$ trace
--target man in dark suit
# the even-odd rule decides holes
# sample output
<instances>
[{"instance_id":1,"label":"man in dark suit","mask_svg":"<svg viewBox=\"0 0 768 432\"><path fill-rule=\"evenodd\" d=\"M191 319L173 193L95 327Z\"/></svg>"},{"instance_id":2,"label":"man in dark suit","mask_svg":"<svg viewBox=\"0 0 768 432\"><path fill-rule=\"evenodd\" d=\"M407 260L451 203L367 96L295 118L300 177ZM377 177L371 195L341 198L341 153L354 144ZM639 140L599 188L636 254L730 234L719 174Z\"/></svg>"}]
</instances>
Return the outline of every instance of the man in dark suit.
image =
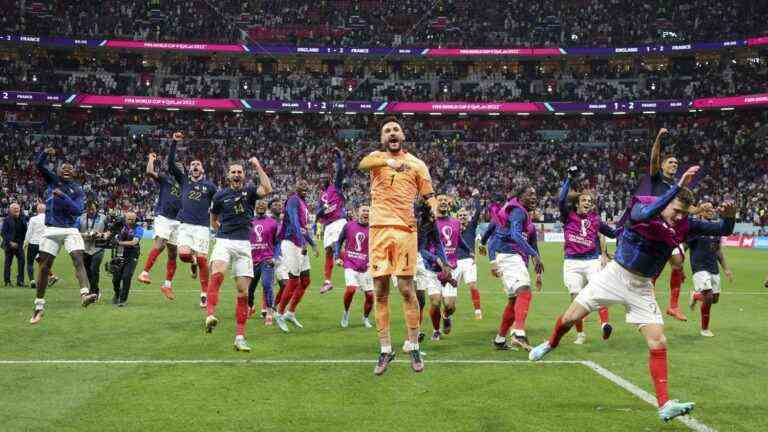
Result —
<instances>
[{"instance_id":1,"label":"man in dark suit","mask_svg":"<svg viewBox=\"0 0 768 432\"><path fill-rule=\"evenodd\" d=\"M2 227L2 247L5 252L4 271L4 280L5 286L11 286L11 268L14 256L17 260L17 286L21 287L25 286L24 280L25 260L23 245L27 229L27 222L25 216L21 214L21 209L18 203L14 203L10 205L8 216L3 222Z\"/></svg>"}]
</instances>

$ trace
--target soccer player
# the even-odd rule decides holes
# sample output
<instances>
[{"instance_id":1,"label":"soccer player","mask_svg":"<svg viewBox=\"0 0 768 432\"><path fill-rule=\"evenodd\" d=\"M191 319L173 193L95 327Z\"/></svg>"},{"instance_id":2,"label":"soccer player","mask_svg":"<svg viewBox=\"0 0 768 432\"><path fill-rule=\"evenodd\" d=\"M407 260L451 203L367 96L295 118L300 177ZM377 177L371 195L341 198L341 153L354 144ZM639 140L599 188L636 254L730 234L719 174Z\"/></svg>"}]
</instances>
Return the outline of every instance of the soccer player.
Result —
<instances>
[{"instance_id":1,"label":"soccer player","mask_svg":"<svg viewBox=\"0 0 768 432\"><path fill-rule=\"evenodd\" d=\"M147 284L151 283L150 272L158 256L167 248L166 277L164 283L160 289L167 299L174 300L175 296L172 289L172 281L176 272L177 242L178 229L181 224L177 219L181 206L181 189L179 183L171 176L158 173L155 165L157 157L155 153L150 153L145 171L147 176L157 182L159 189L158 199L155 209L154 229L155 237L143 270L138 277L138 281ZM177 166L178 170L182 171L182 167Z\"/></svg>"},{"instance_id":2,"label":"soccer player","mask_svg":"<svg viewBox=\"0 0 768 432\"><path fill-rule=\"evenodd\" d=\"M402 297L410 351L412 369L416 372L422 372L424 365L418 346L419 326L418 302L413 285L414 267L418 250L414 211L414 202L419 194L428 201L433 213L436 213L436 202L428 169L423 162L403 149L405 137L402 125L394 118L389 117L381 127L380 139L384 151L374 151L361 160L358 167L361 171L370 172L372 201L369 255L376 299L376 319L381 351L374 373L378 375L383 374L395 356L391 343L390 327L389 284L391 275L397 276L397 284Z\"/></svg>"},{"instance_id":3,"label":"soccer player","mask_svg":"<svg viewBox=\"0 0 768 432\"><path fill-rule=\"evenodd\" d=\"M575 194L576 202L575 206L569 203L571 181L575 180L578 171L578 167L570 167L568 171L568 175L563 182L558 199L560 214L560 219L563 224L564 238L564 248L563 279L572 301L592 278L596 274L607 264L609 260L603 235L612 238L616 237L615 231L602 221L595 209L592 195L588 192L584 192ZM599 314L603 339L608 339L612 332L612 327L608 321L608 311L607 307L600 307ZM584 344L586 340L586 334L583 329L583 322L580 320L574 323L577 333L575 344Z\"/></svg>"},{"instance_id":4,"label":"soccer player","mask_svg":"<svg viewBox=\"0 0 768 432\"><path fill-rule=\"evenodd\" d=\"M182 262L189 263L196 261L199 268L199 279L201 288L200 299L200 307L206 307L208 279L208 265L207 260L210 238L210 221L209 210L212 199L217 190L216 186L209 180L205 178L205 173L201 160L194 160L190 163L188 176L184 174L176 163L177 144L183 140L185 136L180 132L175 132L173 137L167 163L169 172L180 186L181 196L181 208L176 216L180 224L177 231L177 241L178 253Z\"/></svg>"},{"instance_id":5,"label":"soccer player","mask_svg":"<svg viewBox=\"0 0 768 432\"><path fill-rule=\"evenodd\" d=\"M276 220L277 226L275 254L275 269L274 276L278 285L278 291L274 298L274 309L276 311L281 299L288 281L289 277L282 260L279 259L280 245L282 234L282 220L283 204L281 200L277 199L273 199L268 206L272 217ZM266 307L263 303L261 307ZM285 329L284 331L288 330L286 325Z\"/></svg>"},{"instance_id":6,"label":"soccer player","mask_svg":"<svg viewBox=\"0 0 768 432\"><path fill-rule=\"evenodd\" d=\"M250 233L250 241L254 276L248 289L248 304L250 308L249 317L254 315L256 310L255 301L255 291L260 280L262 285L263 294L262 299L262 317L265 321L265 325L272 325L274 309L273 288L275 269L275 254L277 250L277 238L278 224L275 219L267 214L268 206L266 201L260 199L256 204L255 209L256 215L252 221L252 227Z\"/></svg>"},{"instance_id":7,"label":"soccer player","mask_svg":"<svg viewBox=\"0 0 768 432\"><path fill-rule=\"evenodd\" d=\"M40 245L39 258L40 269L38 275L35 305L30 324L36 324L40 322L44 314L45 304L45 294L52 265L62 245L71 256L75 270L75 275L80 285L81 306L86 307L97 300L97 294L90 292L90 286L84 264L84 241L77 227L77 219L84 210L84 201L85 197L80 183L74 180L75 176L74 167L68 163L60 164L56 174L47 167L48 156L55 156L55 149L49 148L39 154L36 159L36 167L45 180L47 187L45 195L46 208L45 227Z\"/></svg>"},{"instance_id":8,"label":"soccer player","mask_svg":"<svg viewBox=\"0 0 768 432\"><path fill-rule=\"evenodd\" d=\"M460 222L456 219L449 216L451 198L445 195L438 195L437 217L433 220L429 220L432 215L427 211L421 212L422 218L427 220L420 220L419 243L419 252L423 259L426 270L423 280L426 284L427 293L430 300L430 316L433 326L432 341L440 341L442 334L450 334L452 327L452 315L455 310L458 283L452 275L457 263L457 250L461 241L460 232ZM440 331L441 318L443 322L443 332Z\"/></svg>"},{"instance_id":9,"label":"soccer player","mask_svg":"<svg viewBox=\"0 0 768 432\"><path fill-rule=\"evenodd\" d=\"M498 333L493 342L496 348L502 350L511 349L506 340L510 327L514 328L511 343L526 350L531 350L525 331L525 323L532 296L530 275L527 267L528 257L533 259L537 275L543 272L543 266L538 251L530 243L530 234L535 231L529 212L533 210L537 202L536 190L526 182L517 186L511 199L497 211L495 229L492 233L496 257L491 264L492 273L500 276L508 297L508 302L505 308Z\"/></svg>"},{"instance_id":10,"label":"soccer player","mask_svg":"<svg viewBox=\"0 0 768 432\"><path fill-rule=\"evenodd\" d=\"M458 282L463 281L469 287L474 310L475 319L482 320L482 314L479 291L476 286L477 278L477 267L474 255L478 224L481 213L480 200L478 199L479 191L474 188L472 195L474 203L471 211L465 208L459 210L457 217L461 224L461 236L462 240L457 251L457 266L452 277Z\"/></svg>"},{"instance_id":11,"label":"soccer player","mask_svg":"<svg viewBox=\"0 0 768 432\"><path fill-rule=\"evenodd\" d=\"M557 347L561 339L576 322L601 306L620 303L627 308L626 322L637 325L649 348L649 368L656 392L660 418L666 422L675 417L689 413L694 407L694 403L684 403L668 399L667 376L667 352L662 315L653 293L652 278L660 273L676 247L687 239L697 235L729 235L734 229L736 208L732 202L726 202L720 211L724 219L718 224L689 218L689 209L694 204L692 192L686 188L700 168L695 166L688 169L677 183L660 197L634 197L630 206L630 216L618 239L618 246L614 259L592 279L571 304L564 314L559 317L549 340L535 347L529 354L529 360L537 361Z\"/></svg>"},{"instance_id":12,"label":"soccer player","mask_svg":"<svg viewBox=\"0 0 768 432\"><path fill-rule=\"evenodd\" d=\"M652 148L650 163L650 172L648 176L644 177L636 194L640 196L647 195L658 197L670 189L675 183L675 176L678 170L679 164L678 160L671 154L661 158L661 138L669 132L665 127L659 130ZM686 321L687 317L680 311L679 302L681 287L685 279L683 267L685 257L681 247L674 250L669 262L671 270L670 279L670 299L666 314L680 321ZM711 208L711 203L706 203L699 207L691 207L691 214L698 214L702 209Z\"/></svg>"},{"instance_id":13,"label":"soccer player","mask_svg":"<svg viewBox=\"0 0 768 432\"><path fill-rule=\"evenodd\" d=\"M34 275L34 265L38 260L39 248L45 228L45 218L46 208L44 203L37 203L36 208L37 214L29 220L24 242L27 248L26 258L27 272L32 289L36 289L37 287ZM59 279L51 272L48 279L48 285L53 286Z\"/></svg>"},{"instance_id":14,"label":"soccer player","mask_svg":"<svg viewBox=\"0 0 768 432\"><path fill-rule=\"evenodd\" d=\"M369 251L369 218L370 208L366 205L360 205L356 211L357 220L347 222L344 226L335 247L335 252L334 256L338 265L344 268L346 289L343 300L344 311L340 326L346 329L349 325L349 311L354 296L357 290L361 290L365 296L363 311L363 325L367 328L373 328L369 316L374 304L373 283L368 267L369 263L368 255Z\"/></svg>"},{"instance_id":15,"label":"soccer player","mask_svg":"<svg viewBox=\"0 0 768 432\"><path fill-rule=\"evenodd\" d=\"M721 283L719 271L720 265L729 281L733 282L733 273L727 264L721 248L721 236L702 235L689 238L686 242L690 250L691 256L690 263L693 276L694 289L691 293L689 306L692 311L697 302L701 301L701 328L700 335L706 337L713 337L714 335L709 328L711 306L719 302ZM699 215L703 220L710 221L714 220L716 215L712 209L705 209Z\"/></svg>"},{"instance_id":16,"label":"soccer player","mask_svg":"<svg viewBox=\"0 0 768 432\"><path fill-rule=\"evenodd\" d=\"M205 329L210 334L218 323L215 313L219 295L219 291L224 279L225 272L231 263L237 291L236 312L236 334L233 347L238 351L248 352L252 351L245 338L245 326L249 315L248 298L249 287L254 276L250 238L255 202L272 191L270 180L257 159L253 156L249 162L258 175L259 185L245 184L245 175L243 166L237 162L229 165L227 177L228 186L216 192L213 198L210 213L210 225L216 232L216 241L211 257L211 277L207 292L207 316L205 320Z\"/></svg>"},{"instance_id":17,"label":"soccer player","mask_svg":"<svg viewBox=\"0 0 768 432\"><path fill-rule=\"evenodd\" d=\"M295 311L310 284L310 261L307 251L307 245L311 246L316 257L320 255L307 229L309 214L307 206L304 200L309 187L308 181L300 178L296 184L296 190L286 199L280 231L280 260L288 274L288 280L279 302L278 313L275 317L275 321L283 331L287 331L286 322L290 322L299 328L303 328L302 324L296 319Z\"/></svg>"},{"instance_id":18,"label":"soccer player","mask_svg":"<svg viewBox=\"0 0 768 432\"><path fill-rule=\"evenodd\" d=\"M334 147L336 158L334 166L333 182L329 181L320 197L319 210L317 214L317 220L324 225L323 234L323 243L325 251L324 283L320 290L320 295L334 289L331 281L333 269L335 245L339 239L341 231L347 222L345 216L345 199L343 191L343 181L345 173L345 169L342 151Z\"/></svg>"}]
</instances>

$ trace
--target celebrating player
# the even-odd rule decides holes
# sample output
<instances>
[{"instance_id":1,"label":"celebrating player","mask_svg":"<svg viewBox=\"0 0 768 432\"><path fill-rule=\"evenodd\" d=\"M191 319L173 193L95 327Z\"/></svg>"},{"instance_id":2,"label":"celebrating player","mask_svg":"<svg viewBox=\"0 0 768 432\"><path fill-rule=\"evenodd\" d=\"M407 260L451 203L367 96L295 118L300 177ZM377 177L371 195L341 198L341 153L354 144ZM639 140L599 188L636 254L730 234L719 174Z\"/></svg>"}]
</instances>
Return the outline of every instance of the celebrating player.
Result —
<instances>
[{"instance_id":1,"label":"celebrating player","mask_svg":"<svg viewBox=\"0 0 768 432\"><path fill-rule=\"evenodd\" d=\"M436 213L436 202L428 169L424 162L404 150L405 135L401 124L394 118L387 118L381 128L380 139L384 151L374 151L362 159L358 167L361 171L370 172L372 201L369 256L376 298L376 319L381 351L374 373L381 376L395 356L391 345L389 295L389 283L391 274L397 276L397 284L402 296L408 335L406 344L410 351L412 370L420 373L424 367L418 346L419 324L418 302L413 285L414 266L418 251L413 207L416 196L420 195L429 202L432 211Z\"/></svg>"},{"instance_id":2,"label":"celebrating player","mask_svg":"<svg viewBox=\"0 0 768 432\"><path fill-rule=\"evenodd\" d=\"M299 179L296 184L296 190L287 198L284 208L280 231L280 260L288 274L288 280L279 302L278 313L275 318L278 325L284 332L288 330L285 322L290 322L299 328L303 328L302 324L296 319L295 311L310 283L310 260L307 254L308 243L313 249L315 256L319 255L316 247L307 229L309 213L304 199L309 188L308 182L303 179Z\"/></svg>"},{"instance_id":3,"label":"celebrating player","mask_svg":"<svg viewBox=\"0 0 768 432\"><path fill-rule=\"evenodd\" d=\"M615 231L601 220L595 209L592 194L585 192L576 194L577 203L574 210L569 203L570 182L575 179L578 172L578 167L571 167L568 171L568 177L564 180L558 199L560 214L560 219L564 227L564 245L565 257L563 267L563 279L572 301L592 278L596 274L609 262L606 249L606 242L600 237L604 235L615 239ZM608 311L607 307L600 307L599 313L603 339L609 339L613 328L608 322ZM586 340L586 334L583 329L583 323L580 319L574 323L577 333L575 344L583 344Z\"/></svg>"},{"instance_id":4,"label":"celebrating player","mask_svg":"<svg viewBox=\"0 0 768 432\"><path fill-rule=\"evenodd\" d=\"M460 223L455 219L448 216L451 199L445 195L438 196L437 219L432 215L430 209L424 207L419 213L419 251L425 267L424 275L421 279L426 286L426 290L430 300L430 316L433 327L432 341L440 341L442 334L450 334L452 327L452 315L455 310L455 303L458 283L451 275L456 266L456 250L460 241ZM441 319L443 323L443 331L440 330ZM440 315L442 307L445 315Z\"/></svg>"},{"instance_id":5,"label":"celebrating player","mask_svg":"<svg viewBox=\"0 0 768 432\"><path fill-rule=\"evenodd\" d=\"M39 249L39 268L33 314L30 320L30 324L37 324L42 320L46 303L44 298L54 260L62 246L70 255L74 265L76 277L80 285L81 306L86 307L95 302L98 295L90 292L90 286L84 264L84 242L80 232L76 227L78 218L84 210L84 202L85 198L81 184L74 180L75 174L74 167L68 163L61 164L56 174L47 167L47 157L55 155L55 149L49 148L37 155L36 162L37 168L45 180L47 187L45 195L45 226Z\"/></svg>"},{"instance_id":6,"label":"celebrating player","mask_svg":"<svg viewBox=\"0 0 768 432\"><path fill-rule=\"evenodd\" d=\"M210 212L211 227L216 231L216 241L211 257L211 277L207 292L207 316L205 320L205 328L208 333L212 332L219 320L214 315L218 302L219 292L226 271L231 261L238 294L236 304L236 332L234 346L237 351L250 352L251 349L245 338L245 325L249 316L248 297L249 287L254 276L250 237L254 209L257 199L271 193L272 187L269 179L256 158L251 158L249 162L259 177L258 187L253 184L245 185L245 177L243 165L235 163L229 166L227 177L228 186L218 191L213 197Z\"/></svg>"},{"instance_id":7,"label":"celebrating player","mask_svg":"<svg viewBox=\"0 0 768 432\"><path fill-rule=\"evenodd\" d=\"M694 403L684 403L668 399L667 378L667 354L662 315L656 302L651 280L660 273L675 248L688 239L698 235L729 235L734 229L736 208L732 202L725 203L721 211L723 219L719 224L689 218L689 211L693 201L693 194L687 187L700 168L696 166L687 170L678 183L660 197L634 197L630 206L630 217L620 235L615 259L597 274L577 296L565 313L558 318L550 339L534 348L529 355L530 360L537 361L557 347L561 339L576 322L601 306L620 303L627 308L627 322L638 326L646 341L650 351L649 362L650 373L655 387L660 417L665 422L694 410Z\"/></svg>"},{"instance_id":8,"label":"celebrating player","mask_svg":"<svg viewBox=\"0 0 768 432\"><path fill-rule=\"evenodd\" d=\"M323 285L319 293L323 294L333 289L331 280L333 270L335 246L339 239L341 231L347 222L345 216L345 199L343 191L343 182L345 170L343 155L339 149L334 147L336 158L334 166L333 182L329 181L320 197L319 210L317 214L317 220L323 224L323 243L325 251L325 257L324 274L325 280Z\"/></svg>"},{"instance_id":9,"label":"celebrating player","mask_svg":"<svg viewBox=\"0 0 768 432\"><path fill-rule=\"evenodd\" d=\"M252 222L252 227L250 233L250 240L253 264L254 277L251 282L248 291L249 317L254 315L256 310L255 301L255 290L261 280L263 293L262 300L262 317L267 325L272 325L274 309L273 288L275 265L275 254L277 250L277 240L278 222L272 217L267 214L268 206L265 200L261 200L256 203L255 209L256 215Z\"/></svg>"},{"instance_id":10,"label":"celebrating player","mask_svg":"<svg viewBox=\"0 0 768 432\"><path fill-rule=\"evenodd\" d=\"M690 263L693 276L694 289L691 293L691 298L689 304L690 309L693 310L697 302L701 301L701 328L700 335L706 337L713 337L714 335L709 328L711 306L719 302L721 283L719 271L720 265L729 281L733 282L733 274L726 262L721 247L721 237L712 235L701 235L690 238L686 241L691 253ZM705 209L699 214L704 220L711 221L715 219L715 212L711 209Z\"/></svg>"},{"instance_id":11,"label":"celebrating player","mask_svg":"<svg viewBox=\"0 0 768 432\"><path fill-rule=\"evenodd\" d=\"M457 252L458 259L456 268L453 274L453 278L458 282L462 281L469 287L474 310L475 319L482 320L482 314L479 291L476 286L477 278L477 267L474 255L478 224L481 213L480 200L478 199L479 191L475 189L471 192L474 199L473 208L470 215L470 210L463 208L459 210L457 217L461 224L461 237L462 241L459 245Z\"/></svg>"},{"instance_id":12,"label":"celebrating player","mask_svg":"<svg viewBox=\"0 0 768 432\"><path fill-rule=\"evenodd\" d=\"M181 192L181 207L177 217L180 224L177 233L178 253L181 261L188 263L196 262L199 268L199 276L201 289L200 302L200 307L206 307L208 279L208 268L207 257L210 239L210 221L209 210L212 199L217 190L215 185L204 177L205 173L201 160L193 160L189 167L189 176L185 175L176 163L177 144L183 140L185 136L180 132L174 133L167 164L170 172L180 186Z\"/></svg>"},{"instance_id":13,"label":"celebrating player","mask_svg":"<svg viewBox=\"0 0 768 432\"><path fill-rule=\"evenodd\" d=\"M526 183L517 186L511 199L497 212L495 229L493 239L496 256L491 265L492 271L500 276L508 297L508 302L505 308L498 333L493 342L496 348L502 350L510 349L506 339L509 329L513 328L512 344L530 351L530 347L525 331L525 323L532 296L530 275L527 268L528 256L533 259L537 275L543 271L543 266L538 252L529 242L530 233L535 231L529 212L533 210L537 202L536 190Z\"/></svg>"},{"instance_id":14,"label":"celebrating player","mask_svg":"<svg viewBox=\"0 0 768 432\"><path fill-rule=\"evenodd\" d=\"M365 296L363 315L363 325L367 328L373 327L368 317L374 305L373 282L368 268L369 264L368 256L369 230L368 226L370 209L367 205L361 205L357 210L357 221L347 222L343 227L335 248L334 256L338 265L344 268L346 289L343 300L344 311L340 326L344 328L349 327L349 312L352 300L357 290L362 290Z\"/></svg>"},{"instance_id":15,"label":"celebrating player","mask_svg":"<svg viewBox=\"0 0 768 432\"><path fill-rule=\"evenodd\" d=\"M155 237L143 270L137 278L139 282L147 284L151 283L150 272L158 256L167 248L166 277L160 291L170 300L176 299L172 289L172 282L176 269L177 245L177 232L180 224L177 218L181 206L180 191L179 183L171 177L165 174L158 174L155 165L157 157L155 153L149 153L146 169L146 175L157 182L159 186L159 194L155 210L154 229ZM183 169L178 166L179 172Z\"/></svg>"}]
</instances>

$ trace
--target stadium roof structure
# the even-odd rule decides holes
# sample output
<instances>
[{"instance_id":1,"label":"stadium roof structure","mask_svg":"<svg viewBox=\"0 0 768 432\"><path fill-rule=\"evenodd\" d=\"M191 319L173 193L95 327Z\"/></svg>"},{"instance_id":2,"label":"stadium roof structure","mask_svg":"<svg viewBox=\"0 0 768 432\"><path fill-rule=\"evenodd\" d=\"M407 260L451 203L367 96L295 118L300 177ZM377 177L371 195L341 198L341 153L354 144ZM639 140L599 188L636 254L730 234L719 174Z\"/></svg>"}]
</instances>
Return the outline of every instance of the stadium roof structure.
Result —
<instances>
[{"instance_id":1,"label":"stadium roof structure","mask_svg":"<svg viewBox=\"0 0 768 432\"><path fill-rule=\"evenodd\" d=\"M462 48L398 47L371 48L367 47L290 46L253 44L214 44L194 42L158 42L135 40L103 39L76 39L60 37L49 37L0 34L0 42L10 44L65 48L84 47L98 49L145 50L165 52L182 52L206 54L221 53L261 56L338 56L367 58L390 57L413 58L533 58L599 56L666 54L680 54L693 52L768 46L768 36L723 41L658 45L653 44L621 47L587 47L565 48L556 47Z\"/></svg>"},{"instance_id":2,"label":"stadium roof structure","mask_svg":"<svg viewBox=\"0 0 768 432\"><path fill-rule=\"evenodd\" d=\"M469 102L465 101L403 102L359 101L289 101L271 100L182 98L118 95L113 96L103 95L6 91L0 89L0 103L22 105L49 105L55 107L79 107L83 108L106 107L117 109L143 109L241 111L267 112L320 113L332 112L385 114L390 113L490 114L495 115L503 113L526 114L643 114L667 112L696 112L706 110L728 110L768 106L768 93L722 97L712 97L689 100L658 100L575 102Z\"/></svg>"}]
</instances>

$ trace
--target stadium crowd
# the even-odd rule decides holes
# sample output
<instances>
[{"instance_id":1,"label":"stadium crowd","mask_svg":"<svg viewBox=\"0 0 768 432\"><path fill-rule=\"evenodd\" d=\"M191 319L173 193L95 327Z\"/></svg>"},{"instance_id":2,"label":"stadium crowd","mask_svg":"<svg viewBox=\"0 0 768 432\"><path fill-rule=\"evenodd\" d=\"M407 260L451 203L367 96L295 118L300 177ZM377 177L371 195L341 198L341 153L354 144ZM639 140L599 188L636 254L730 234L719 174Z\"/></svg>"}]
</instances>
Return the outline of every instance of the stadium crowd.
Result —
<instances>
[{"instance_id":1,"label":"stadium crowd","mask_svg":"<svg viewBox=\"0 0 768 432\"><path fill-rule=\"evenodd\" d=\"M508 191L515 178L528 177L537 185L543 221L554 221L558 214L556 196L565 168L573 163L582 167L584 184L598 191L600 209L607 220L615 219L622 212L640 178L647 172L650 145L657 128L666 127L672 131L664 144L664 151L679 157L682 167L701 163L705 173L697 188L698 198L719 202L725 197L736 199L743 210L738 220L768 225L768 147L766 141L768 122L764 114L749 111L737 113L610 118L505 117L490 119L481 117L441 119L419 117L405 118L410 149L428 164L438 189L458 197L463 204L474 187L480 188L486 201ZM193 138L179 153L187 162L195 157L203 160L209 177L220 184L228 160L258 156L269 173L279 197L291 191L298 176L306 178L315 190L320 190L333 164L332 146L343 148L350 172L347 178L347 192L352 202L364 201L368 178L354 168L363 154L378 146L377 116L317 115L217 114L182 112L43 111L6 112L6 122L0 134L0 209L17 200L29 209L42 192L42 183L35 172L32 150L50 146L57 148L57 157L73 162L85 181L87 194L109 208L137 209L140 219L151 219L157 186L144 175L147 153L155 151L164 162L168 146L167 138L175 130L187 131ZM313 193L308 202L315 204L318 195ZM745 173L743 166L756 167Z\"/></svg>"},{"instance_id":2,"label":"stadium crowd","mask_svg":"<svg viewBox=\"0 0 768 432\"><path fill-rule=\"evenodd\" d=\"M265 100L328 100L419 101L448 100L481 101L577 101L693 98L762 93L768 92L768 57L725 54L716 59L701 61L692 57L670 58L661 64L614 62L595 60L583 65L571 65L562 61L556 69L541 62L444 64L426 62L348 63L325 59L322 63L262 60L267 63L254 63L254 59L230 57L149 58L138 54L85 56L81 53L66 53L41 50L34 54L0 53L0 88L4 90L124 95L221 98L251 98Z\"/></svg>"},{"instance_id":3,"label":"stadium crowd","mask_svg":"<svg viewBox=\"0 0 768 432\"><path fill-rule=\"evenodd\" d=\"M768 5L764 2L693 0L672 1L662 0L581 0L566 2L554 0L513 0L502 2L490 0L370 0L355 2L348 0L295 1L269 0L240 0L164 2L159 0L98 0L35 2L20 0L2 0L0 4L7 13L0 17L0 32L23 34L97 38L104 37L162 41L239 43L244 40L259 43L304 44L342 46L439 46L484 47L546 45L551 46L618 46L659 42L704 41L724 40L754 36L749 32L763 27Z\"/></svg>"}]
</instances>

